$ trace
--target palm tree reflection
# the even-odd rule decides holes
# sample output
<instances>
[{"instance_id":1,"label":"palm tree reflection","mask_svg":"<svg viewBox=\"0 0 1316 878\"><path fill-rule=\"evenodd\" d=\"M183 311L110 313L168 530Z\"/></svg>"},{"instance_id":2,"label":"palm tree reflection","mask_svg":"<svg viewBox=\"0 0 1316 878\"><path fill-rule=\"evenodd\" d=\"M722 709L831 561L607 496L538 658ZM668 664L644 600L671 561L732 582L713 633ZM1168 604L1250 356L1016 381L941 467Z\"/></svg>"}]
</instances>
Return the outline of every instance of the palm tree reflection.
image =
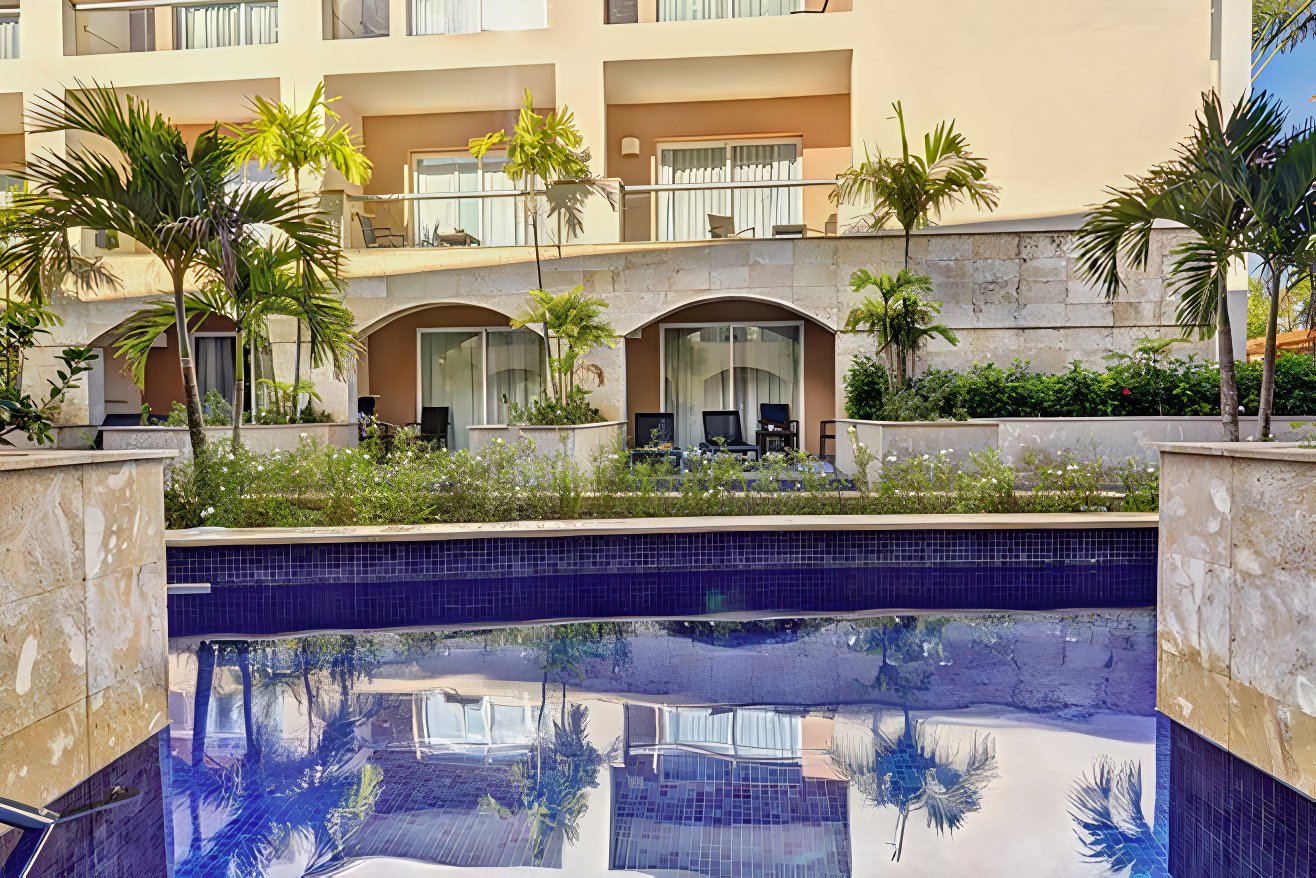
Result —
<instances>
[{"instance_id":1,"label":"palm tree reflection","mask_svg":"<svg viewBox=\"0 0 1316 878\"><path fill-rule=\"evenodd\" d=\"M1113 874L1124 874L1127 869L1131 878L1167 875L1160 851L1142 811L1142 764L1133 761L1117 763L1105 755L1095 760L1090 774L1080 775L1070 793L1070 816L1074 820L1081 850L1087 861L1106 865Z\"/></svg>"}]
</instances>

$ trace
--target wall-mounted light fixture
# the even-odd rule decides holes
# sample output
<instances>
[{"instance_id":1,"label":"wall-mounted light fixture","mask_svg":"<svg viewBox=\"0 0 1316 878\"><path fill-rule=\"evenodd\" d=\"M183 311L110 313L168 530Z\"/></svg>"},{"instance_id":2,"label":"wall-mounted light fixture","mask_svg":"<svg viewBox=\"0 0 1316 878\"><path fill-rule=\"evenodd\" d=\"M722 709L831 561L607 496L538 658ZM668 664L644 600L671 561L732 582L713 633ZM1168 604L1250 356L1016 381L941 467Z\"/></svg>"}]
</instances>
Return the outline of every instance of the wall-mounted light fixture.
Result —
<instances>
[{"instance_id":1,"label":"wall-mounted light fixture","mask_svg":"<svg viewBox=\"0 0 1316 878\"><path fill-rule=\"evenodd\" d=\"M636 157L640 155L640 140L636 137L628 136L621 139L621 155L624 157Z\"/></svg>"}]
</instances>

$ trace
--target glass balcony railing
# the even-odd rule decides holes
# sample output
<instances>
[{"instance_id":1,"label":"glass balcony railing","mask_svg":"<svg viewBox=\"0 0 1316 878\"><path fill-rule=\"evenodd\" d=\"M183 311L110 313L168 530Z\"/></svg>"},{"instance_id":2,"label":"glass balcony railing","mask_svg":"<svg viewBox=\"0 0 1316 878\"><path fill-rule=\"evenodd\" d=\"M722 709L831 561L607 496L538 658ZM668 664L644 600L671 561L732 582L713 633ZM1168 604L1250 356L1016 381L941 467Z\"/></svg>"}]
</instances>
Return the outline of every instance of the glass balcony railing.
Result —
<instances>
[{"instance_id":1,"label":"glass balcony railing","mask_svg":"<svg viewBox=\"0 0 1316 878\"><path fill-rule=\"evenodd\" d=\"M766 180L754 181L617 186L615 204L595 193L581 199L580 228L571 229L560 216L548 218L544 192L534 198L541 245L687 242L733 238L758 239L834 236L838 234L836 211L830 200L835 180ZM526 194L504 190L476 192L448 192L348 196L344 201L343 242L348 248L487 247L531 245L533 236ZM572 184L555 184L570 189Z\"/></svg>"},{"instance_id":2,"label":"glass balcony railing","mask_svg":"<svg viewBox=\"0 0 1316 878\"><path fill-rule=\"evenodd\" d=\"M76 50L78 55L110 54L273 44L278 42L279 17L277 0L239 0L235 2L200 2L184 3L141 0L141 2L84 2L75 6Z\"/></svg>"},{"instance_id":3,"label":"glass balcony railing","mask_svg":"<svg viewBox=\"0 0 1316 878\"><path fill-rule=\"evenodd\" d=\"M606 8L607 22L613 24L651 22L686 21L792 15L792 14L837 11L844 11L840 6L849 6L845 0L607 0Z\"/></svg>"}]
</instances>

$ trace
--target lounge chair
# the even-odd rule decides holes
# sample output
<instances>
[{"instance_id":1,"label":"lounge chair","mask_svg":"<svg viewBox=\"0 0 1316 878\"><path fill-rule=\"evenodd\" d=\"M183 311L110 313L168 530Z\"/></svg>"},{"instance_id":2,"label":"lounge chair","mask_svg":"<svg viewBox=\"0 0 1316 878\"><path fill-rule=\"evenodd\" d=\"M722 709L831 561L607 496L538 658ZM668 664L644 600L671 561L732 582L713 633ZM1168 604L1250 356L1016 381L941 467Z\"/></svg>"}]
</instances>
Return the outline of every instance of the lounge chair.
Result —
<instances>
[{"instance_id":1,"label":"lounge chair","mask_svg":"<svg viewBox=\"0 0 1316 878\"><path fill-rule=\"evenodd\" d=\"M771 451L798 450L799 432L799 422L790 418L790 405L783 403L761 403L759 407L759 418L756 430L756 439L760 459Z\"/></svg>"},{"instance_id":2,"label":"lounge chair","mask_svg":"<svg viewBox=\"0 0 1316 878\"><path fill-rule=\"evenodd\" d=\"M382 248L395 248L404 246L404 237L399 233L393 232L390 228L386 227L375 226L371 217L359 212L355 214L361 229L364 246L369 249Z\"/></svg>"},{"instance_id":3,"label":"lounge chair","mask_svg":"<svg viewBox=\"0 0 1316 878\"><path fill-rule=\"evenodd\" d=\"M450 417L450 408L446 406L423 406L421 412L421 420L407 425L419 428L419 438L423 441L434 443L443 448L449 448L448 436L451 424Z\"/></svg>"},{"instance_id":4,"label":"lounge chair","mask_svg":"<svg viewBox=\"0 0 1316 878\"><path fill-rule=\"evenodd\" d=\"M681 449L676 446L674 439L674 413L636 413L633 440L634 447L630 454L630 461L633 467L637 460L654 460L671 459L679 468L683 457Z\"/></svg>"},{"instance_id":5,"label":"lounge chair","mask_svg":"<svg viewBox=\"0 0 1316 878\"><path fill-rule=\"evenodd\" d=\"M701 450L713 453L728 453L743 456L753 455L757 458L759 450L757 446L746 442L743 435L740 414L736 409L727 411L703 411L702 416L704 432L704 440L699 446Z\"/></svg>"},{"instance_id":6,"label":"lounge chair","mask_svg":"<svg viewBox=\"0 0 1316 878\"><path fill-rule=\"evenodd\" d=\"M752 226L739 231L735 229L733 217L713 214L707 214L710 237L714 239L723 239L736 238L754 230Z\"/></svg>"}]
</instances>

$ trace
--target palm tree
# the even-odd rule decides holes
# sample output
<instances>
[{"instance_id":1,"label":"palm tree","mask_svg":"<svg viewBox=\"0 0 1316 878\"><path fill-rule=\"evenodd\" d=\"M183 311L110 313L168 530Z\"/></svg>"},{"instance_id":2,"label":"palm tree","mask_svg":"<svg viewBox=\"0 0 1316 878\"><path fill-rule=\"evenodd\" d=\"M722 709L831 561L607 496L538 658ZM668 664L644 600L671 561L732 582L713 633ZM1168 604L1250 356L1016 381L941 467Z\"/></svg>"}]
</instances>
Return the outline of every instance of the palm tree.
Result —
<instances>
[{"instance_id":1,"label":"palm tree","mask_svg":"<svg viewBox=\"0 0 1316 878\"><path fill-rule=\"evenodd\" d=\"M951 833L962 827L969 814L980 810L985 789L997 775L994 738L990 735L974 736L965 755L940 744L935 733L923 722L912 721L907 707L903 707L903 731L898 738L891 739L879 731L873 732L871 742L859 744L848 738L833 746L830 755L839 773L874 807L893 806L897 809L892 861L901 860L905 833L910 815L921 810L926 812L927 825L939 834Z\"/></svg>"},{"instance_id":2,"label":"palm tree","mask_svg":"<svg viewBox=\"0 0 1316 878\"><path fill-rule=\"evenodd\" d=\"M1286 276L1300 277L1316 257L1316 130L1309 126L1252 157L1252 161L1236 162L1229 155L1215 156L1217 173L1244 202L1251 217L1242 248L1260 258L1269 287L1263 374L1258 411L1260 439L1270 439L1275 382L1277 320Z\"/></svg>"},{"instance_id":3,"label":"palm tree","mask_svg":"<svg viewBox=\"0 0 1316 878\"><path fill-rule=\"evenodd\" d=\"M300 110L256 96L251 105L256 120L238 128L236 150L240 161L255 161L261 166L292 178L295 196L302 198L301 182L303 174L333 168L351 184L362 185L369 181L373 164L365 157L350 128L330 106L339 98L325 99L323 85L318 83L306 107ZM293 387L301 385L302 322L298 321L296 333ZM307 276L308 286L316 286L314 276ZM294 421L298 407L294 401Z\"/></svg>"},{"instance_id":4,"label":"palm tree","mask_svg":"<svg viewBox=\"0 0 1316 878\"><path fill-rule=\"evenodd\" d=\"M942 338L952 345L958 345L958 339L952 330L943 324L930 322L940 313L941 303L924 297L934 292L931 278L902 269L894 278L886 272L877 277L866 269L859 269L851 275L850 288L857 294L868 288L877 289L877 297L866 296L850 311L845 324L845 332L864 331L875 337L878 355L885 356L891 390L898 389L914 376L917 351L934 336Z\"/></svg>"},{"instance_id":5,"label":"palm tree","mask_svg":"<svg viewBox=\"0 0 1316 878\"><path fill-rule=\"evenodd\" d=\"M194 294L185 294L185 309L188 325L193 331L210 316L227 317L236 327L234 394L233 443L239 444L242 402L245 391L245 368L244 345L259 347L268 342L266 327L269 316L288 316L309 327L311 362L316 368L328 361L339 376L352 366L361 346L353 328L354 317L344 304L322 284L307 285L297 271L308 263L296 248L286 245L268 245L249 237L242 240L227 272L228 282L213 281ZM147 305L130 317L116 346L117 354L124 357L139 385L144 381L146 363L156 339L173 326L173 304L162 301ZM220 260L212 247L206 253L207 262Z\"/></svg>"},{"instance_id":6,"label":"palm tree","mask_svg":"<svg viewBox=\"0 0 1316 878\"><path fill-rule=\"evenodd\" d=\"M871 155L866 146L864 161L840 174L832 198L837 203L860 204L870 211L865 221L872 230L882 229L894 220L904 233L904 267L909 268L911 232L937 222L945 210L966 200L980 209L990 211L997 207L999 188L986 180L987 161L972 154L967 139L955 129L955 122L941 122L930 134L925 134L922 154L912 153L909 146L902 104L898 101L893 104L900 131L901 151L899 156L884 156L880 150Z\"/></svg>"},{"instance_id":7,"label":"palm tree","mask_svg":"<svg viewBox=\"0 0 1316 878\"><path fill-rule=\"evenodd\" d=\"M577 376L588 371L601 387L605 376L598 366L586 366L579 360L601 344L616 348L618 342L613 328L603 315L608 303L599 298L587 296L580 285L569 291L555 294L540 289L529 292L530 308L526 315L511 321L516 328L538 323L544 327L553 397L563 403L577 386Z\"/></svg>"},{"instance_id":8,"label":"palm tree","mask_svg":"<svg viewBox=\"0 0 1316 878\"><path fill-rule=\"evenodd\" d=\"M526 90L516 125L510 135L503 129L469 141L469 153L480 161L492 150L505 147L507 160L503 172L524 193L523 203L531 229L536 271L537 291L544 289L540 251L538 196L543 185L548 207L547 218L563 217L569 234L577 234L583 229L583 205L591 194L600 194L615 206L617 195L612 188L593 176L589 167L591 154L569 108L557 108L542 116L535 112L532 93ZM550 327L544 322L545 356L544 390L548 392L551 367L547 345Z\"/></svg>"},{"instance_id":9,"label":"palm tree","mask_svg":"<svg viewBox=\"0 0 1316 878\"><path fill-rule=\"evenodd\" d=\"M1090 862L1102 864L1112 874L1124 874L1127 869L1130 876L1146 876L1162 874L1156 839L1142 812L1142 789L1141 766L1138 762L1115 763L1104 755L1094 761L1091 775L1081 775L1070 793L1070 811L1085 858Z\"/></svg>"},{"instance_id":10,"label":"palm tree","mask_svg":"<svg viewBox=\"0 0 1316 878\"><path fill-rule=\"evenodd\" d=\"M1252 51L1254 81L1273 59L1277 55L1293 50L1302 41L1316 35L1316 0L1252 0L1252 26L1253 36Z\"/></svg>"},{"instance_id":11,"label":"palm tree","mask_svg":"<svg viewBox=\"0 0 1316 878\"><path fill-rule=\"evenodd\" d=\"M1190 135L1171 160L1109 191L1109 200L1094 208L1074 237L1080 274L1101 287L1109 301L1115 299L1123 288L1122 271L1144 269L1148 262L1153 228L1160 221L1178 222L1195 233L1196 237L1171 248L1173 278L1170 289L1180 300L1177 316L1179 326L1217 335L1222 420L1227 441L1238 441L1238 391L1227 297L1229 266L1243 256L1246 237L1252 219L1244 196L1221 176L1227 169L1252 164L1282 131L1285 116L1277 104L1263 93L1241 100L1227 116L1217 94L1207 92Z\"/></svg>"}]
</instances>

